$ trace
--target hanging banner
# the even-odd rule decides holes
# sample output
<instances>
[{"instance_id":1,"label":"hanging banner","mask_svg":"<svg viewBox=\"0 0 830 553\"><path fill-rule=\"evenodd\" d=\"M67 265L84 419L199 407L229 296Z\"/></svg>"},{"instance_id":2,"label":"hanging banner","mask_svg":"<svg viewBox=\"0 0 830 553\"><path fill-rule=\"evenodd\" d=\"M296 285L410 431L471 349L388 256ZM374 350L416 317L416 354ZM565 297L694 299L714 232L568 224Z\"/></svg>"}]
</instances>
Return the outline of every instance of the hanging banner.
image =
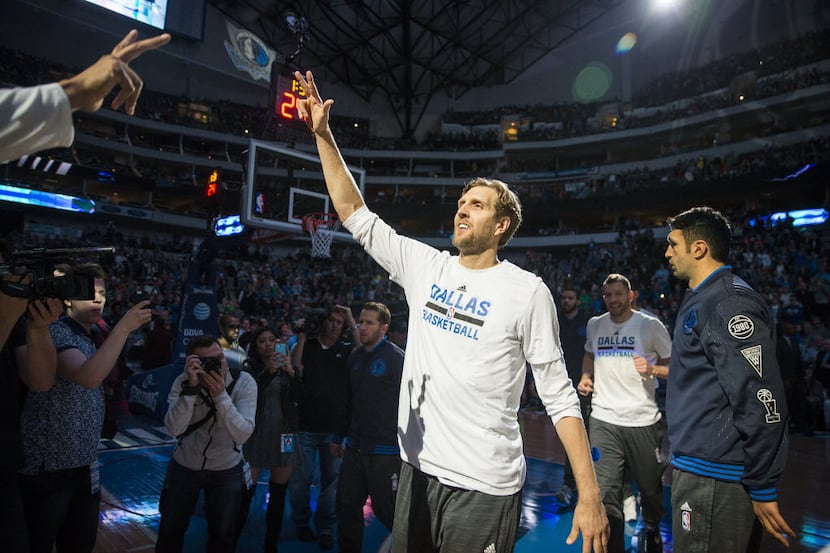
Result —
<instances>
[{"instance_id":1,"label":"hanging banner","mask_svg":"<svg viewBox=\"0 0 830 553\"><path fill-rule=\"evenodd\" d=\"M246 29L238 27L230 20L226 18L226 23L229 39L224 41L225 48L233 64L238 70L247 72L256 80L270 81L271 64L276 56L276 51L270 48L258 37Z\"/></svg>"}]
</instances>

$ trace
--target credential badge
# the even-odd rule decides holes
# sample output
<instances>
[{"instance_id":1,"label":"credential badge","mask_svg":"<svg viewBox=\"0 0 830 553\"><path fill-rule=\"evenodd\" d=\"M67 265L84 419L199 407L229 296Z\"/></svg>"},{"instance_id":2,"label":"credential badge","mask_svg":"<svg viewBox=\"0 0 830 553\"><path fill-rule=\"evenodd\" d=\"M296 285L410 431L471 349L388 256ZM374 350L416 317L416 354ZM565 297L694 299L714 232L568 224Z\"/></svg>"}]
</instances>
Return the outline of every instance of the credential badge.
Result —
<instances>
[{"instance_id":1,"label":"credential badge","mask_svg":"<svg viewBox=\"0 0 830 553\"><path fill-rule=\"evenodd\" d=\"M754 332L754 322L746 315L739 314L732 317L729 321L727 327L729 334L734 338L738 340L745 340L751 337Z\"/></svg>"}]
</instances>

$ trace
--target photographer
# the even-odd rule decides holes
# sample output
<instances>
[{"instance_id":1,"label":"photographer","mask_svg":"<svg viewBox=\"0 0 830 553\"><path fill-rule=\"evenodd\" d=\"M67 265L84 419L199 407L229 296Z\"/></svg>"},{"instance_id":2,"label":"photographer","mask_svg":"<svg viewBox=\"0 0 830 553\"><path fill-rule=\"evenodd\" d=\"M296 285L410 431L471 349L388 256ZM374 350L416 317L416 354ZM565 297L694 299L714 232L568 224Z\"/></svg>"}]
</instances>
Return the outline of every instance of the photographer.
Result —
<instances>
[{"instance_id":1,"label":"photographer","mask_svg":"<svg viewBox=\"0 0 830 553\"><path fill-rule=\"evenodd\" d=\"M150 320L150 313L144 302L131 308L113 329L107 341L97 351L90 332L100 318L106 302L105 276L100 266L90 263L75 266L72 271L75 275L88 277L94 284L94 300L65 300L66 315L50 325L48 333L41 331L40 324L29 322L25 347L18 348L17 356L24 375L55 373L54 386L42 392L32 379L23 378L29 386L21 417L24 457L19 479L32 552L51 552L54 544L59 552L82 553L92 551L96 539L100 499L97 449L104 413L102 384L119 355L128 334Z\"/></svg>"},{"instance_id":2,"label":"photographer","mask_svg":"<svg viewBox=\"0 0 830 553\"><path fill-rule=\"evenodd\" d=\"M242 446L253 433L257 401L257 384L246 371L231 375L222 349L214 336L204 335L192 338L187 345L184 371L172 384L164 426L179 439L167 470L159 504L160 518L156 552L181 552L185 533L200 492L204 490L207 527L207 551L233 553L236 543L236 536L242 508L244 490L252 485L250 471L243 470Z\"/></svg>"},{"instance_id":3,"label":"photographer","mask_svg":"<svg viewBox=\"0 0 830 553\"><path fill-rule=\"evenodd\" d=\"M16 552L29 552L28 533L20 530L26 527L22 501L18 483L17 470L21 467L23 458L22 439L20 428L20 401L19 378L31 389L46 391L53 385L55 378L54 366L41 371L31 370L23 363L18 363L15 354L25 346L27 334L48 334L48 327L61 313L61 301L56 298L33 300L11 296L0 290L0 422L0 439L6 446L6 454L0 458L0 488L3 492L0 496L0 535L5 536L6 550ZM40 355L55 356L54 348L43 348ZM22 318L28 309L28 321ZM20 277L11 277L10 280L17 281Z\"/></svg>"}]
</instances>

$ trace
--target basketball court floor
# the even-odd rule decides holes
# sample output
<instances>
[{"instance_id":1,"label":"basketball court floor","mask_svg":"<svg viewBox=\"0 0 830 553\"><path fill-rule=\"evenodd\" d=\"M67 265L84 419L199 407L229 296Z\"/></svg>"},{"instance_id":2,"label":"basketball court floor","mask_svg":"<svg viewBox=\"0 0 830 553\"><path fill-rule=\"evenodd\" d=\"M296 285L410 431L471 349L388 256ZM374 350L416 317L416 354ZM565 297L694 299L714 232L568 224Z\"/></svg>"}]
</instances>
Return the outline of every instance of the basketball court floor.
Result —
<instances>
[{"instance_id":1,"label":"basketball court floor","mask_svg":"<svg viewBox=\"0 0 830 553\"><path fill-rule=\"evenodd\" d=\"M159 520L158 499L173 440L163 428L137 419L128 419L114 440L102 440L99 449L103 492L98 541L95 549L96 553L152 552ZM528 474L525 488L520 537L514 550L518 553L581 552L581 540L571 546L564 544L572 523L572 512L558 514L559 506L554 496L562 481L564 453L548 418L537 413L522 413L520 417L528 462ZM762 549L764 553L830 551L830 433L819 433L811 437L792 435L789 464L780 486L780 504L783 513L798 535L798 540L788 549L765 537ZM262 550L266 485L259 485L237 552L258 552ZM365 511L364 553L386 551L388 533L372 514L368 504ZM316 542L304 543L296 539L287 508L280 547L281 553L306 553L319 552ZM205 521L200 511L192 519L186 541L186 553L203 552L205 545ZM662 528L665 553L672 552L668 508L671 476L670 471L664 476L667 511ZM636 523L630 522L627 531L627 540L633 553L636 549ZM262 473L261 481L267 481L267 473Z\"/></svg>"}]
</instances>

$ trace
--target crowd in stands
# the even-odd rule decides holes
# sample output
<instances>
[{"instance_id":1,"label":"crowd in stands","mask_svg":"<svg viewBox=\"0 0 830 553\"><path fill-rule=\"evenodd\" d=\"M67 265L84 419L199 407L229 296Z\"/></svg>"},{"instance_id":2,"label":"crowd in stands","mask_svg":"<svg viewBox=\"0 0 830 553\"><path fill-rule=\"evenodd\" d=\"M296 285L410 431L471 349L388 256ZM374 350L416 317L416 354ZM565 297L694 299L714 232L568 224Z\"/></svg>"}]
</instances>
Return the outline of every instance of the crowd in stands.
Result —
<instances>
[{"instance_id":1,"label":"crowd in stands","mask_svg":"<svg viewBox=\"0 0 830 553\"><path fill-rule=\"evenodd\" d=\"M804 66L826 59L827 55L826 45L830 39L830 29L825 29L792 39L778 41L755 50L751 50L717 60L693 69L663 74L657 77L634 94L634 102L639 105L648 106L657 106L675 99L694 96L705 92L729 87L736 75L752 72L758 79L788 71L794 68Z\"/></svg>"},{"instance_id":2,"label":"crowd in stands","mask_svg":"<svg viewBox=\"0 0 830 553\"><path fill-rule=\"evenodd\" d=\"M765 180L777 176L782 177L809 164L816 164L830 160L830 139L824 137L792 145L766 148L744 154L710 158L699 156L680 160L670 168L654 169L645 166L617 173L575 177L572 181L584 183L580 186L569 187L564 183L552 183L544 187L544 194L540 192L537 199L541 201L553 201L565 198L581 198L625 195L634 192L686 185L729 181L741 177L756 175ZM549 160L539 160L531 162L525 161L507 163L509 170L517 172L534 170L541 171L553 169Z\"/></svg>"}]
</instances>

